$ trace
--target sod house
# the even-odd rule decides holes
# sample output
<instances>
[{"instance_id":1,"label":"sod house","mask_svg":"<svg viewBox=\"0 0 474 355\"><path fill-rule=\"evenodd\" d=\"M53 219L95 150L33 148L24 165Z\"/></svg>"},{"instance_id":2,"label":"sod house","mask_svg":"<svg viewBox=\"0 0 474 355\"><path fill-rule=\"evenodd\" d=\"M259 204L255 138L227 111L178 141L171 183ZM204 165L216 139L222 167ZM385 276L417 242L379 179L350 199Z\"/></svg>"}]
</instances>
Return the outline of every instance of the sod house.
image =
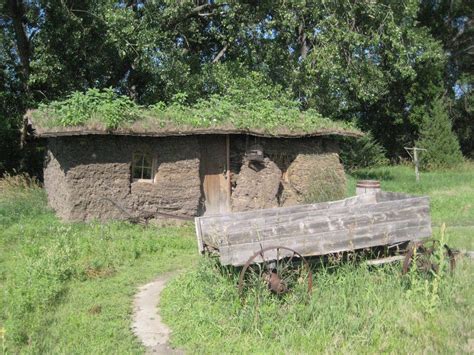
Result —
<instances>
[{"instance_id":1,"label":"sod house","mask_svg":"<svg viewBox=\"0 0 474 355\"><path fill-rule=\"evenodd\" d=\"M303 203L329 192L332 198L343 197L346 186L344 171L339 159L337 143L334 138L338 135L359 136L360 132L348 129L317 129L309 131L291 131L283 127L274 130L270 133L260 129L239 129L226 124L207 127L171 127L155 126L136 122L126 127L107 130L102 127L87 126L73 127L46 127L33 122L37 136L47 140L47 154L44 171L44 184L50 206L65 220L82 221L96 219L125 219L132 215L136 217L154 218L161 213L171 214L177 216L195 216L293 205Z\"/></svg>"}]
</instances>

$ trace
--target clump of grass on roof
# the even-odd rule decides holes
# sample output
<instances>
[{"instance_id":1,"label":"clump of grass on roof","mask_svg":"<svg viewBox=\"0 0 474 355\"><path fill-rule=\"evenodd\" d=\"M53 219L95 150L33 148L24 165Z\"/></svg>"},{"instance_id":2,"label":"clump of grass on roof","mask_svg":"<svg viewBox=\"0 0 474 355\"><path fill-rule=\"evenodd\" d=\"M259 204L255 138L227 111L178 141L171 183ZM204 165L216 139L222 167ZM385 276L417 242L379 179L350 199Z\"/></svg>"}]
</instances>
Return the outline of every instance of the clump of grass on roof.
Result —
<instances>
[{"instance_id":1,"label":"clump of grass on roof","mask_svg":"<svg viewBox=\"0 0 474 355\"><path fill-rule=\"evenodd\" d=\"M65 100L52 102L48 105L42 105L34 114L35 123L43 128L64 127L97 126L110 130L121 128L125 129L132 124L142 123L144 128L150 129L163 127L178 126L202 128L209 127L221 127L243 129L260 129L271 133L273 130L285 128L290 131L339 130L355 130L353 126L347 123L333 121L320 115L317 111L311 109L301 112L298 102L290 99L289 95L278 88L269 90L256 87L244 88L237 86L228 88L224 94L214 94L206 99L202 99L191 105L186 104L186 94L182 93L176 94L168 105L162 102L146 107L139 106L127 97L118 95L111 89L102 90L90 89L84 93L76 92L72 94Z\"/></svg>"},{"instance_id":2,"label":"clump of grass on roof","mask_svg":"<svg viewBox=\"0 0 474 355\"><path fill-rule=\"evenodd\" d=\"M65 99L60 101L54 101L48 104L42 104L34 114L35 122L43 127L51 128L54 127L70 127L85 126L92 123L97 123L101 124L108 129L114 129L125 123L130 123L139 119L141 108L133 101L128 97L116 94L112 89L106 89L102 90L94 89L89 89L85 93L79 92L74 92Z\"/></svg>"}]
</instances>

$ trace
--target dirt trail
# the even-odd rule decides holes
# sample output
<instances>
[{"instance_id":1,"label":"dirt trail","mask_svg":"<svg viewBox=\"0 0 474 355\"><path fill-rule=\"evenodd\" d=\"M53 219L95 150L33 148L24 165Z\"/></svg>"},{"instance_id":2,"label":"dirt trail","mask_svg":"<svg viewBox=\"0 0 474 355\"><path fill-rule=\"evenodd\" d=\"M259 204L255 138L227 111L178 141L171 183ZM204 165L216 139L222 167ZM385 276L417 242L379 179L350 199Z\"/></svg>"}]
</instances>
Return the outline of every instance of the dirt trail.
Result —
<instances>
[{"instance_id":1,"label":"dirt trail","mask_svg":"<svg viewBox=\"0 0 474 355\"><path fill-rule=\"evenodd\" d=\"M168 273L159 276L157 279L139 288L139 292L135 295L134 300L133 322L132 327L133 332L145 346L148 354L184 354L183 350L174 349L169 346L169 337L171 330L162 321L159 313L159 309L158 305L160 300L160 295L166 284L176 273Z\"/></svg>"}]
</instances>

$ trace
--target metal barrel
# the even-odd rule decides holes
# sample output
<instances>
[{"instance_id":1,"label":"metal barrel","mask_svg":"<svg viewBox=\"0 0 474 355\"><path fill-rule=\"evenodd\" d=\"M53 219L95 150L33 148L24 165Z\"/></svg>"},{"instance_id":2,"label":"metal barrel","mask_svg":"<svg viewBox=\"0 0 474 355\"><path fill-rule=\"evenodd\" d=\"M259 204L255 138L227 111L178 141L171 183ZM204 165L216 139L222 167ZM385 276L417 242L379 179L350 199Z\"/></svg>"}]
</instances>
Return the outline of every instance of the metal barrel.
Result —
<instances>
[{"instance_id":1,"label":"metal barrel","mask_svg":"<svg viewBox=\"0 0 474 355\"><path fill-rule=\"evenodd\" d=\"M379 191L381 191L380 182L381 181L375 180L360 180L357 182L356 189L356 195L358 195L368 193L375 193Z\"/></svg>"}]
</instances>

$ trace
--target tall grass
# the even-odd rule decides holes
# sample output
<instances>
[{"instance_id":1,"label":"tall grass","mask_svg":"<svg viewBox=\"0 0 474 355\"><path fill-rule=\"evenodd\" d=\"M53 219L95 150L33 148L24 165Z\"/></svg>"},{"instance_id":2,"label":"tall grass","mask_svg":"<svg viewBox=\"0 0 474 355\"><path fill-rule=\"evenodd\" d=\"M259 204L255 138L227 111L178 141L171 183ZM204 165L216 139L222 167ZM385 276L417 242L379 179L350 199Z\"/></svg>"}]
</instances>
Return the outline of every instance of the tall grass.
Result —
<instances>
[{"instance_id":1,"label":"tall grass","mask_svg":"<svg viewBox=\"0 0 474 355\"><path fill-rule=\"evenodd\" d=\"M194 248L191 228L146 229L125 223L112 222L107 224L61 223L46 206L44 192L32 181L24 177L7 177L0 181L0 283L3 291L0 300L0 318L4 332L5 346L9 353L24 352L65 352L94 353L99 350L110 352L117 348L121 352L140 351L141 347L129 331L130 295L134 293L136 286L147 281L161 271L189 265L193 260ZM98 333L91 337L89 333L94 327ZM95 306L99 313L90 311ZM61 331L68 328L70 333Z\"/></svg>"},{"instance_id":2,"label":"tall grass","mask_svg":"<svg viewBox=\"0 0 474 355\"><path fill-rule=\"evenodd\" d=\"M210 259L203 259L198 269L180 276L166 288L162 297L161 310L165 320L173 329L173 343L195 353L384 353L460 353L467 352L472 334L472 324L466 317L472 310L472 285L470 279L473 269L472 265L465 262L460 264L454 278L446 274L436 276L419 274L415 270L402 277L399 264L379 267L369 267L364 264L345 263L335 266L315 268L314 290L309 301L302 292L294 291L281 299L268 293L265 297L241 301L236 288L236 275L225 268L221 268Z\"/></svg>"}]
</instances>

